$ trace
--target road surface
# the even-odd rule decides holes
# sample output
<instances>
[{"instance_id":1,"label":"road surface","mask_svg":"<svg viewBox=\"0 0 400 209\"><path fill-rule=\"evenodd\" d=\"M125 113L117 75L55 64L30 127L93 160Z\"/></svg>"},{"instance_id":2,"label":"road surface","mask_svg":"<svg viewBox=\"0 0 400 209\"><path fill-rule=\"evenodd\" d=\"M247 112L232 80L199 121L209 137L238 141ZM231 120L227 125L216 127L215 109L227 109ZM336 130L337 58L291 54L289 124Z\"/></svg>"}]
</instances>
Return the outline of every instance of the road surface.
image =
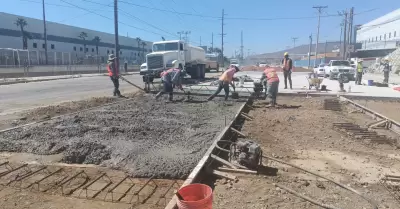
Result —
<instances>
[{"instance_id":1,"label":"road surface","mask_svg":"<svg viewBox=\"0 0 400 209\"><path fill-rule=\"evenodd\" d=\"M92 97L111 96L113 91L113 85L108 76L97 76L95 77L84 77L71 79L48 81L42 82L24 83L0 86L0 115L3 115L43 106L60 103L73 100L79 100L88 99ZM120 80L120 89L122 94L133 92L137 90L132 86ZM142 77L136 74L137 75L131 75L125 77L133 83L143 85Z\"/></svg>"}]
</instances>

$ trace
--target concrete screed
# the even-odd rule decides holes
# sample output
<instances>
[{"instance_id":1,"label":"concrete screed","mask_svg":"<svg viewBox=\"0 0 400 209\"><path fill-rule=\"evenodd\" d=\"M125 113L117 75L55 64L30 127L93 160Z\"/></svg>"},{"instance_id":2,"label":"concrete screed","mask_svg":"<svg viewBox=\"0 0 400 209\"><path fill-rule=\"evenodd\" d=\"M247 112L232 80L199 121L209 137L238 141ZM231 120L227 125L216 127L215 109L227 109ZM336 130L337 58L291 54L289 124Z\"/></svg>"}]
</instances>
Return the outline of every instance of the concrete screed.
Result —
<instances>
[{"instance_id":1,"label":"concrete screed","mask_svg":"<svg viewBox=\"0 0 400 209\"><path fill-rule=\"evenodd\" d=\"M0 151L7 152L25 152L43 155L63 154L62 162L78 164L96 164L126 171L131 175L136 177L177 178L185 178L197 163L227 122L233 118L240 104L234 101L224 102L215 97L215 101L205 103L189 103L185 102L169 103L162 101L156 101L150 94L138 98L113 105L49 121L42 124L18 129L0 134ZM197 100L205 100L205 98L193 98Z\"/></svg>"}]
</instances>

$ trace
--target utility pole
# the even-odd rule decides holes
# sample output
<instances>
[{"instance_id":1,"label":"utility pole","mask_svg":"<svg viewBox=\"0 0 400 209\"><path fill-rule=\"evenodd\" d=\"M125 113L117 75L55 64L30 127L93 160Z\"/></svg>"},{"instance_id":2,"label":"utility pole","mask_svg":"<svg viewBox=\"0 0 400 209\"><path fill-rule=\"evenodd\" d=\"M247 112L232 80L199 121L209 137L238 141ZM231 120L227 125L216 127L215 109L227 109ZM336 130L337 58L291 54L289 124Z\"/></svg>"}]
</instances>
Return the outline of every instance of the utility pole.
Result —
<instances>
[{"instance_id":1,"label":"utility pole","mask_svg":"<svg viewBox=\"0 0 400 209\"><path fill-rule=\"evenodd\" d=\"M244 50L243 41L243 31L241 31L241 53L240 57L241 55L240 59L243 60L244 56L243 48Z\"/></svg>"},{"instance_id":2,"label":"utility pole","mask_svg":"<svg viewBox=\"0 0 400 209\"><path fill-rule=\"evenodd\" d=\"M296 41L298 40L298 37L294 37L290 38L293 40L293 47L294 49L296 45Z\"/></svg>"},{"instance_id":3,"label":"utility pole","mask_svg":"<svg viewBox=\"0 0 400 209\"><path fill-rule=\"evenodd\" d=\"M47 46L47 32L46 25L45 10L45 4L44 0L42 0L43 14L43 18L44 30L44 34L45 50L45 64L48 65L48 61Z\"/></svg>"},{"instance_id":4,"label":"utility pole","mask_svg":"<svg viewBox=\"0 0 400 209\"><path fill-rule=\"evenodd\" d=\"M200 35L200 46L202 46L202 40Z\"/></svg>"},{"instance_id":5,"label":"utility pole","mask_svg":"<svg viewBox=\"0 0 400 209\"><path fill-rule=\"evenodd\" d=\"M182 40L182 34L185 32L181 31L176 33L179 34L179 40Z\"/></svg>"},{"instance_id":6,"label":"utility pole","mask_svg":"<svg viewBox=\"0 0 400 209\"><path fill-rule=\"evenodd\" d=\"M353 37L353 22L354 12L354 8L353 6L350 10L349 19L349 44L353 44L352 35Z\"/></svg>"},{"instance_id":7,"label":"utility pole","mask_svg":"<svg viewBox=\"0 0 400 209\"><path fill-rule=\"evenodd\" d=\"M344 23L342 22L340 25L341 29L340 33L340 37L339 50L341 50L342 46L342 36Z\"/></svg>"},{"instance_id":8,"label":"utility pole","mask_svg":"<svg viewBox=\"0 0 400 209\"><path fill-rule=\"evenodd\" d=\"M326 62L326 58L327 48L327 39L325 42L324 56L324 64Z\"/></svg>"},{"instance_id":9,"label":"utility pole","mask_svg":"<svg viewBox=\"0 0 400 209\"><path fill-rule=\"evenodd\" d=\"M226 33L224 33L224 17L226 14L224 13L224 9L222 9L222 16L221 18L222 22L221 27L222 25L222 33L220 34L221 36L221 50L222 64L221 62L222 66L223 68L224 66L224 60L225 62L224 57L224 35L225 37Z\"/></svg>"},{"instance_id":10,"label":"utility pole","mask_svg":"<svg viewBox=\"0 0 400 209\"><path fill-rule=\"evenodd\" d=\"M185 36L185 39L187 43L189 43L188 34L191 34L191 31L186 31L184 32Z\"/></svg>"},{"instance_id":11,"label":"utility pole","mask_svg":"<svg viewBox=\"0 0 400 209\"><path fill-rule=\"evenodd\" d=\"M348 19L347 21L348 16L348 12L346 9L345 11L338 13L343 16L344 14L344 22L343 39L343 60L346 60L346 56L347 40L347 31Z\"/></svg>"},{"instance_id":12,"label":"utility pole","mask_svg":"<svg viewBox=\"0 0 400 209\"><path fill-rule=\"evenodd\" d=\"M323 10L324 9L328 7L329 6L315 6L312 8L317 9L318 13L318 18L317 33L316 42L315 53L314 66L315 66L317 58L318 58L318 48L319 40L320 24L320 20L321 14Z\"/></svg>"},{"instance_id":13,"label":"utility pole","mask_svg":"<svg viewBox=\"0 0 400 209\"><path fill-rule=\"evenodd\" d=\"M309 45L308 60L308 69L310 69L311 65L309 64L311 64L310 60L311 62L310 57L311 59L311 55L312 41L312 33L309 37L310 41Z\"/></svg>"},{"instance_id":14,"label":"utility pole","mask_svg":"<svg viewBox=\"0 0 400 209\"><path fill-rule=\"evenodd\" d=\"M214 51L214 46L213 48L214 44L213 38L214 36L212 32L212 39L211 44L211 48L212 52L211 50L212 54Z\"/></svg>"},{"instance_id":15,"label":"utility pole","mask_svg":"<svg viewBox=\"0 0 400 209\"><path fill-rule=\"evenodd\" d=\"M114 18L115 36L115 54L117 62L117 68L118 70L120 66L119 53L119 43L118 26L118 0L114 0Z\"/></svg>"}]
</instances>

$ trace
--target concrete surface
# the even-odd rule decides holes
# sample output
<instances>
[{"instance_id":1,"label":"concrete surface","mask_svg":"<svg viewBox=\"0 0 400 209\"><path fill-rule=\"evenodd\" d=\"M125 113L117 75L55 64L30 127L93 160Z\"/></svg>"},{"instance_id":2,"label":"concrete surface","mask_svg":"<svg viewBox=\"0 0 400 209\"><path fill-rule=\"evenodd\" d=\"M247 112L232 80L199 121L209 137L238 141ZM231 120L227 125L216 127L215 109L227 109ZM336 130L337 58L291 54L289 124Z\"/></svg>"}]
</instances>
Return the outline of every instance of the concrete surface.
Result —
<instances>
[{"instance_id":1,"label":"concrete surface","mask_svg":"<svg viewBox=\"0 0 400 209\"><path fill-rule=\"evenodd\" d=\"M229 101L225 102L216 100L211 102L206 102L206 97L199 97L193 98L195 102L184 102L166 103L161 99L155 100L153 95L144 95L112 105L68 116L64 116L45 123L17 129L0 134L0 150L8 152L31 153L42 155L63 154L62 162L77 164L99 164L128 172L131 176L140 177L147 177L181 179L188 175L202 157L222 128L233 118L242 102ZM176 96L175 99L182 101L186 96Z\"/></svg>"},{"instance_id":2,"label":"concrete surface","mask_svg":"<svg viewBox=\"0 0 400 209\"><path fill-rule=\"evenodd\" d=\"M351 83L344 84L345 91L348 91L350 86L350 92L340 93L341 95L358 96L364 96L387 97L400 97L400 92L393 90L393 87L383 87L369 86L355 85L354 81L349 82ZM294 72L292 75L293 89L284 89L284 77L282 72L278 72L280 80L279 89L279 93L316 93L315 88L309 90L308 86L309 86L307 78L308 73L298 72ZM340 90L338 80L329 80L329 78L325 78L322 83L322 85L326 85L329 90L328 92L320 92L323 93L337 95L339 90ZM254 79L260 79L262 72L250 71L245 72L239 72L235 75L236 77L246 75ZM213 86L211 82L207 82L197 86L193 86L192 89L194 90L202 88L203 91L205 86L211 91L215 91L217 87ZM236 82L236 91L241 92L248 92L248 90L254 91L251 89L240 88L239 82ZM253 82L245 82L244 87L249 88L253 88ZM223 91L220 93L223 94Z\"/></svg>"}]
</instances>

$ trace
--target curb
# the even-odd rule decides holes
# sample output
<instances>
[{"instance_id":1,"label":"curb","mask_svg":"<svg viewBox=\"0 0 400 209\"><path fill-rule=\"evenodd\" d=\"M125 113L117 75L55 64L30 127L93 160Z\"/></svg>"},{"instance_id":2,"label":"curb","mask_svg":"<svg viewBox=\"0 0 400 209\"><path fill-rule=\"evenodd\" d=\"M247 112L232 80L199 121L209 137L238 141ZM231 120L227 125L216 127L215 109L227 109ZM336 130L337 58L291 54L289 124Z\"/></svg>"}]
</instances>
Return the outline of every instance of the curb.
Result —
<instances>
[{"instance_id":1,"label":"curb","mask_svg":"<svg viewBox=\"0 0 400 209\"><path fill-rule=\"evenodd\" d=\"M0 82L0 86L5 85L9 85L23 83L39 82L48 81L61 80L78 78L87 77L105 76L109 76L106 74L87 74L81 75L77 74L79 75L75 75L67 77L52 78L48 78L33 80L23 80L4 82ZM128 73L120 74L125 76L128 75L132 75L140 73L138 72L134 72L132 73Z\"/></svg>"}]
</instances>

